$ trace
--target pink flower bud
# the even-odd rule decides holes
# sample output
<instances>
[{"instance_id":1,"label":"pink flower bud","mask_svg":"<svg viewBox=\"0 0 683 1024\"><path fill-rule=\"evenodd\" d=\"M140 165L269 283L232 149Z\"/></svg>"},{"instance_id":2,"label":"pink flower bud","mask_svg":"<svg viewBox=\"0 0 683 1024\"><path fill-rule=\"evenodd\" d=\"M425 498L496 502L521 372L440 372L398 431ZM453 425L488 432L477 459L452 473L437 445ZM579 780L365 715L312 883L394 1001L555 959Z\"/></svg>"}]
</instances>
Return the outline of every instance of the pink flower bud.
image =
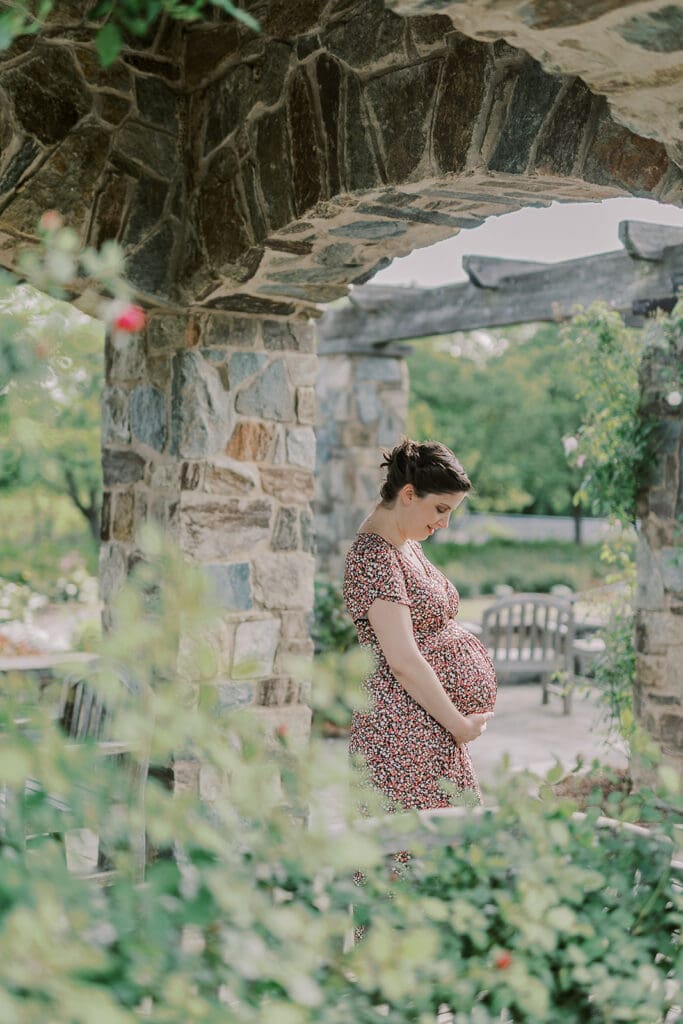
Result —
<instances>
[{"instance_id":1,"label":"pink flower bud","mask_svg":"<svg viewBox=\"0 0 683 1024\"><path fill-rule=\"evenodd\" d=\"M584 465L586 461L586 454L579 454L576 459L576 464L577 468L581 469Z\"/></svg>"},{"instance_id":2,"label":"pink flower bud","mask_svg":"<svg viewBox=\"0 0 683 1024\"><path fill-rule=\"evenodd\" d=\"M64 223L63 219L60 213L54 210L49 210L43 214L39 222L40 229L46 232L50 233L58 231L63 227Z\"/></svg>"},{"instance_id":3,"label":"pink flower bud","mask_svg":"<svg viewBox=\"0 0 683 1024\"><path fill-rule=\"evenodd\" d=\"M135 333L139 331L144 327L146 320L146 316L143 310L139 306L133 305L126 305L119 313L114 321L113 325L116 330L129 333Z\"/></svg>"}]
</instances>

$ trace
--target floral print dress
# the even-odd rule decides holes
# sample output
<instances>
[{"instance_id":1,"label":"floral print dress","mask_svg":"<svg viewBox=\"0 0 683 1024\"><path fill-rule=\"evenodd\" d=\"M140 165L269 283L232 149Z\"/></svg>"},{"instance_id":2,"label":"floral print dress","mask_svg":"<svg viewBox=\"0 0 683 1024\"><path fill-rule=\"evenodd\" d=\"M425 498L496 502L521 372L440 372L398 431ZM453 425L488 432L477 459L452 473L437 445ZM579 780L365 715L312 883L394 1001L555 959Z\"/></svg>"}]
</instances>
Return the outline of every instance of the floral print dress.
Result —
<instances>
[{"instance_id":1,"label":"floral print dress","mask_svg":"<svg viewBox=\"0 0 683 1024\"><path fill-rule=\"evenodd\" d=\"M496 694L496 673L487 651L477 637L460 627L455 620L460 600L455 586L425 557L418 542L410 541L413 559L376 533L359 533L346 557L343 588L345 603L357 629L359 644L370 647L375 657L375 671L363 684L369 695L369 709L354 713L348 750L353 760L362 764L365 781L386 796L386 811L412 808L423 809L448 807L453 798L439 783L444 778L459 792L469 791L479 800L479 788L466 743L461 744L412 698L393 675L367 617L368 610L376 598L409 606L415 640L422 655L429 662L455 706L464 715L493 710Z\"/></svg>"}]
</instances>

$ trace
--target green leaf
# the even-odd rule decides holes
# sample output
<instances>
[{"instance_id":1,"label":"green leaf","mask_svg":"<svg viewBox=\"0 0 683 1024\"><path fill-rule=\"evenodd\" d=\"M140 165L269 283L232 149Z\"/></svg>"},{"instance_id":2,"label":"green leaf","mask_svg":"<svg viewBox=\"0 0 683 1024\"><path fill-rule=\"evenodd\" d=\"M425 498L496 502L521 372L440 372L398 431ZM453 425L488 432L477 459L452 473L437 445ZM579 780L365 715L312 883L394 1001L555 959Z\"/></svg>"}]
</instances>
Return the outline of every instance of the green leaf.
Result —
<instances>
[{"instance_id":1,"label":"green leaf","mask_svg":"<svg viewBox=\"0 0 683 1024\"><path fill-rule=\"evenodd\" d=\"M99 30L95 41L97 50L102 66L106 68L112 64L118 57L122 47L123 42L120 30L115 24L108 23Z\"/></svg>"},{"instance_id":2,"label":"green leaf","mask_svg":"<svg viewBox=\"0 0 683 1024\"><path fill-rule=\"evenodd\" d=\"M658 775L661 782L665 789L670 793L677 793L680 789L680 782L679 773L670 765L660 765L658 769Z\"/></svg>"},{"instance_id":3,"label":"green leaf","mask_svg":"<svg viewBox=\"0 0 683 1024\"><path fill-rule=\"evenodd\" d=\"M548 771L545 778L548 784L553 785L559 782L566 774L566 770L561 762L557 761L555 765Z\"/></svg>"},{"instance_id":4,"label":"green leaf","mask_svg":"<svg viewBox=\"0 0 683 1024\"><path fill-rule=\"evenodd\" d=\"M251 15L237 7L229 0L211 0L213 6L223 10L231 15L237 20L254 30L260 32L260 23Z\"/></svg>"}]
</instances>

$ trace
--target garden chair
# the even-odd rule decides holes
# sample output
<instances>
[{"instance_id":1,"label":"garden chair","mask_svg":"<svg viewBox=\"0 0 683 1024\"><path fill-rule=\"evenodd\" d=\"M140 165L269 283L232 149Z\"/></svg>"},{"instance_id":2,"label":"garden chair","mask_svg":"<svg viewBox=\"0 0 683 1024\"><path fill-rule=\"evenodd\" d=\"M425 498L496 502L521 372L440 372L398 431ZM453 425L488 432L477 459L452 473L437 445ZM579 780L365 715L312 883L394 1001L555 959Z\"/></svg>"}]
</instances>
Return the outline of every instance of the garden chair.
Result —
<instances>
[{"instance_id":1,"label":"garden chair","mask_svg":"<svg viewBox=\"0 0 683 1024\"><path fill-rule=\"evenodd\" d=\"M574 619L572 602L561 597L532 593L518 593L498 600L484 611L480 638L492 658L499 681L505 683L540 677L542 685L542 703L547 704L551 693L562 697L564 714L571 714L573 674ZM557 681L558 674L562 674L562 681Z\"/></svg>"},{"instance_id":2,"label":"garden chair","mask_svg":"<svg viewBox=\"0 0 683 1024\"><path fill-rule=\"evenodd\" d=\"M126 741L111 737L112 714L91 683L101 667L90 665L86 675L81 673L64 678L55 716L58 724L72 745L96 740L96 753L103 758L116 758L121 767L121 786L112 798L112 804L123 799L142 801L149 768L148 754ZM81 829L66 820L71 811L67 800L58 794L47 792L47 803L56 811L64 814L65 824L64 832L50 832L65 842L65 851L69 868L79 874L86 874L100 881L107 881L110 876L106 852L102 849L99 836L87 829ZM130 837L135 873L142 880L146 861L146 838L142 827L137 834ZM142 684L121 670L116 670L116 676L124 691L135 699L141 698L144 691ZM45 782L27 778L24 788L24 799L45 791ZM5 817L11 804L17 804L18 795L5 792L4 805ZM23 835L27 843L40 839L40 833ZM40 742L40 736L36 735L33 742Z\"/></svg>"}]
</instances>

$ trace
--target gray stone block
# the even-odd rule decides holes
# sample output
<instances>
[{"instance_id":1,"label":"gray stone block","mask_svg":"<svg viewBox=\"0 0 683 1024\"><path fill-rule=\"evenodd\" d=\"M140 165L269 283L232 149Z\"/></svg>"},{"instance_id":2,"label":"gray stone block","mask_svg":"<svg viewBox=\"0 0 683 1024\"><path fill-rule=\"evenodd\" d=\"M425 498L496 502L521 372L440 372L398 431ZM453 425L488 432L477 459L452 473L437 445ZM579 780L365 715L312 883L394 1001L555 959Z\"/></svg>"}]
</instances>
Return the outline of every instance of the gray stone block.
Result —
<instances>
[{"instance_id":1,"label":"gray stone block","mask_svg":"<svg viewBox=\"0 0 683 1024\"><path fill-rule=\"evenodd\" d=\"M143 458L135 452L129 451L116 451L109 449L104 449L102 457L103 477L103 482L106 487L117 484L133 483L143 479L145 463Z\"/></svg>"},{"instance_id":2,"label":"gray stone block","mask_svg":"<svg viewBox=\"0 0 683 1024\"><path fill-rule=\"evenodd\" d=\"M232 611L247 610L253 607L253 600L251 587L249 563L234 563L229 565L213 564L207 565L204 570L209 578L214 591L216 601L220 607Z\"/></svg>"},{"instance_id":3,"label":"gray stone block","mask_svg":"<svg viewBox=\"0 0 683 1024\"><path fill-rule=\"evenodd\" d=\"M379 445L392 446L399 443L401 435L405 430L405 418L397 414L395 410L385 408L382 413L379 424L377 434L377 442Z\"/></svg>"},{"instance_id":4,"label":"gray stone block","mask_svg":"<svg viewBox=\"0 0 683 1024\"><path fill-rule=\"evenodd\" d=\"M661 572L664 586L667 591L675 593L683 593L683 547L663 547L661 550Z\"/></svg>"},{"instance_id":5,"label":"gray stone block","mask_svg":"<svg viewBox=\"0 0 683 1024\"><path fill-rule=\"evenodd\" d=\"M108 368L108 381L137 382L145 379L146 375L145 357L142 340L139 335L125 335L118 333L108 339L106 348Z\"/></svg>"},{"instance_id":6,"label":"gray stone block","mask_svg":"<svg viewBox=\"0 0 683 1024\"><path fill-rule=\"evenodd\" d=\"M297 525L298 517L296 508L280 508L277 519L273 537L272 545L274 550L290 551L297 550L299 546L299 542Z\"/></svg>"},{"instance_id":7,"label":"gray stone block","mask_svg":"<svg viewBox=\"0 0 683 1024\"><path fill-rule=\"evenodd\" d=\"M175 349L181 347L190 322L189 318L184 315L171 314L153 316L149 321L146 332L146 340L149 351L159 351L169 349Z\"/></svg>"},{"instance_id":8,"label":"gray stone block","mask_svg":"<svg viewBox=\"0 0 683 1024\"><path fill-rule=\"evenodd\" d=\"M115 543L102 544L100 550L99 563L100 597L105 604L110 602L122 588L127 578L127 566L125 554L121 546Z\"/></svg>"},{"instance_id":9,"label":"gray stone block","mask_svg":"<svg viewBox=\"0 0 683 1024\"><path fill-rule=\"evenodd\" d=\"M176 150L176 140L169 135L152 129L147 125L130 121L119 131L116 137L116 143L118 151L127 157L142 163L155 172L170 180L174 171L177 157Z\"/></svg>"},{"instance_id":10,"label":"gray stone block","mask_svg":"<svg viewBox=\"0 0 683 1024\"><path fill-rule=\"evenodd\" d=\"M367 380L397 383L402 383L401 361L395 358L367 357L356 360L354 367L356 381Z\"/></svg>"},{"instance_id":11,"label":"gray stone block","mask_svg":"<svg viewBox=\"0 0 683 1024\"><path fill-rule=\"evenodd\" d=\"M272 554L268 553L260 556L254 560L254 592L256 599L267 609L296 609L311 610L313 603L313 587L314 561L309 555L284 553Z\"/></svg>"},{"instance_id":12,"label":"gray stone block","mask_svg":"<svg viewBox=\"0 0 683 1024\"><path fill-rule=\"evenodd\" d=\"M312 554L316 554L316 534L314 517L310 511L303 509L300 513L300 524L302 547L304 551Z\"/></svg>"},{"instance_id":13,"label":"gray stone block","mask_svg":"<svg viewBox=\"0 0 683 1024\"><path fill-rule=\"evenodd\" d=\"M683 11L678 5L670 4L661 9L634 16L616 29L623 39L648 51L663 53L671 53L683 50Z\"/></svg>"},{"instance_id":14,"label":"gray stone block","mask_svg":"<svg viewBox=\"0 0 683 1024\"><path fill-rule=\"evenodd\" d=\"M203 358L212 363L224 363L226 356L225 350L216 348L203 348L200 350Z\"/></svg>"},{"instance_id":15,"label":"gray stone block","mask_svg":"<svg viewBox=\"0 0 683 1024\"><path fill-rule=\"evenodd\" d=\"M263 368L268 361L268 355L263 352L237 352L230 356L228 366L230 387L234 388Z\"/></svg>"},{"instance_id":16,"label":"gray stone block","mask_svg":"<svg viewBox=\"0 0 683 1024\"><path fill-rule=\"evenodd\" d=\"M314 470L315 466L316 447L314 428L309 426L303 426L287 429L286 438L287 463L300 466Z\"/></svg>"},{"instance_id":17,"label":"gray stone block","mask_svg":"<svg viewBox=\"0 0 683 1024\"><path fill-rule=\"evenodd\" d=\"M102 398L102 440L104 445L111 444L127 444L130 440L130 429L128 399L128 393L119 387L105 387Z\"/></svg>"},{"instance_id":18,"label":"gray stone block","mask_svg":"<svg viewBox=\"0 0 683 1024\"><path fill-rule=\"evenodd\" d=\"M200 561L211 562L231 557L244 557L256 545L269 539L271 522L271 503L266 500L245 500L197 495L196 491L184 491L181 496L181 503L179 512L181 544L185 552Z\"/></svg>"},{"instance_id":19,"label":"gray stone block","mask_svg":"<svg viewBox=\"0 0 683 1024\"><path fill-rule=\"evenodd\" d=\"M218 711L224 711L246 706L254 703L255 696L253 685L247 682L237 683L233 682L220 683L217 687L217 707Z\"/></svg>"},{"instance_id":20,"label":"gray stone block","mask_svg":"<svg viewBox=\"0 0 683 1024\"><path fill-rule=\"evenodd\" d=\"M369 239L374 240L395 237L405 234L408 226L405 221L379 221L360 220L330 229L329 234L333 236Z\"/></svg>"},{"instance_id":21,"label":"gray stone block","mask_svg":"<svg viewBox=\"0 0 683 1024\"><path fill-rule=\"evenodd\" d=\"M637 570L637 583L635 599L635 608L645 610L658 610L663 607L664 597L664 586L658 561L645 537L641 534L638 539L636 558Z\"/></svg>"},{"instance_id":22,"label":"gray stone block","mask_svg":"<svg viewBox=\"0 0 683 1024\"><path fill-rule=\"evenodd\" d=\"M237 679L246 678L256 678L271 675L273 670L273 664L280 636L281 624L279 619L250 620L239 624L236 629L232 671L233 677Z\"/></svg>"},{"instance_id":23,"label":"gray stone block","mask_svg":"<svg viewBox=\"0 0 683 1024\"><path fill-rule=\"evenodd\" d=\"M171 449L173 454L186 458L195 458L211 455L224 449L232 430L232 410L230 398L223 385L217 369L205 362L198 352L177 352L173 359L173 398L171 428Z\"/></svg>"},{"instance_id":24,"label":"gray stone block","mask_svg":"<svg viewBox=\"0 0 683 1024\"><path fill-rule=\"evenodd\" d=\"M318 369L318 357L314 354L307 354L295 355L293 354L288 357L288 368L290 379L295 386L315 386Z\"/></svg>"},{"instance_id":25,"label":"gray stone block","mask_svg":"<svg viewBox=\"0 0 683 1024\"><path fill-rule=\"evenodd\" d=\"M210 318L204 328L203 342L207 346L244 349L257 347L260 342L259 320L214 314Z\"/></svg>"},{"instance_id":26,"label":"gray stone block","mask_svg":"<svg viewBox=\"0 0 683 1024\"><path fill-rule=\"evenodd\" d=\"M132 392L130 400L130 407L131 429L136 439L160 452L164 450L167 438L167 428L166 399L164 394L153 386L144 385L137 388Z\"/></svg>"},{"instance_id":27,"label":"gray stone block","mask_svg":"<svg viewBox=\"0 0 683 1024\"><path fill-rule=\"evenodd\" d=\"M290 421L294 419L295 413L294 396L283 359L277 359L262 371L252 384L239 393L236 403L237 411L247 415L254 415L264 419Z\"/></svg>"},{"instance_id":28,"label":"gray stone block","mask_svg":"<svg viewBox=\"0 0 683 1024\"><path fill-rule=\"evenodd\" d=\"M375 383L367 380L363 380L356 385L355 392L355 397L358 416L361 422L366 424L374 422L379 419L381 408Z\"/></svg>"}]
</instances>

